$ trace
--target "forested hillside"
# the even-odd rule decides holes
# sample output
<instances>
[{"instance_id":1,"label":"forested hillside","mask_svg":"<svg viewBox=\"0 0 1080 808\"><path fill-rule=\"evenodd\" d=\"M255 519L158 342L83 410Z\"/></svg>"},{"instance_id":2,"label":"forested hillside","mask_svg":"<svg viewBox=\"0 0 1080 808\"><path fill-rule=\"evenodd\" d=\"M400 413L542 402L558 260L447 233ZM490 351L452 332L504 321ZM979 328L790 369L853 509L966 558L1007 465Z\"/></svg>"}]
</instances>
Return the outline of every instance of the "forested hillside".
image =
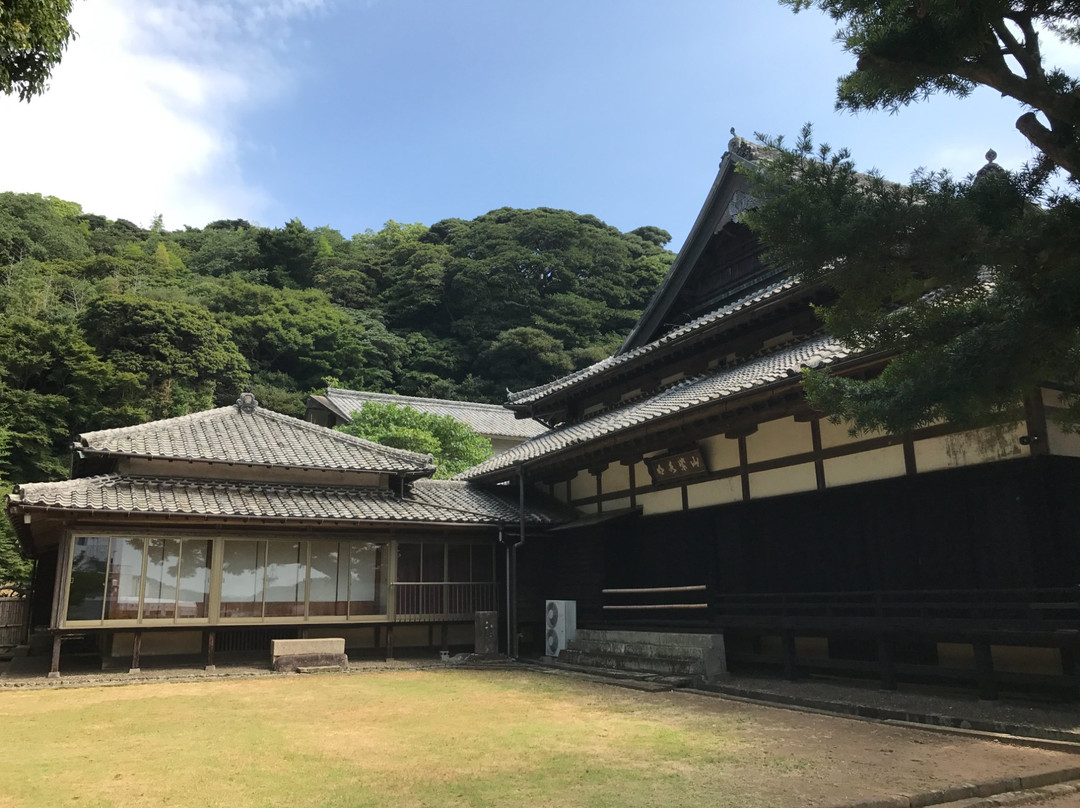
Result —
<instances>
[{"instance_id":1,"label":"forested hillside","mask_svg":"<svg viewBox=\"0 0 1080 808\"><path fill-rule=\"evenodd\" d=\"M165 231L159 222L149 229L83 212L78 204L36 195L0 193L0 479L9 483L61 478L67 473L69 441L73 432L119 426L229 403L247 386L270 408L301 415L305 395L328 384L369 390L497 402L510 390L535 385L608 355L630 328L674 256L663 248L670 235L652 226L623 233L590 216L549 209L499 209L470 221L450 219L428 226L390 222L379 232L367 231L348 238L326 226L310 229L296 219L279 228L258 227L241 220L217 221L204 228Z\"/></svg>"}]
</instances>

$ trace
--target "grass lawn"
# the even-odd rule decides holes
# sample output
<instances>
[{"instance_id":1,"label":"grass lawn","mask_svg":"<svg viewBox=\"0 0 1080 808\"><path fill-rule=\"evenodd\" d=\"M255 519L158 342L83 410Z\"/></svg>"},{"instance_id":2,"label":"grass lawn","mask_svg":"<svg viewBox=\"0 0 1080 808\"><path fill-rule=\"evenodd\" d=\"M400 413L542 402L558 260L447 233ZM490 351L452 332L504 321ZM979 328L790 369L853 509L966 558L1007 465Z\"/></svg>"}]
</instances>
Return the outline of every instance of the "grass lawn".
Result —
<instances>
[{"instance_id":1,"label":"grass lawn","mask_svg":"<svg viewBox=\"0 0 1080 808\"><path fill-rule=\"evenodd\" d=\"M6 747L0 759L0 808L134 806L287 806L293 808L451 806L618 806L695 806L752 808L843 803L863 794L921 790L953 781L1062 765L1059 753L1017 749L871 724L748 706L689 694L646 694L533 672L429 669L342 675L297 676L0 692L0 720Z\"/></svg>"},{"instance_id":2,"label":"grass lawn","mask_svg":"<svg viewBox=\"0 0 1080 808\"><path fill-rule=\"evenodd\" d=\"M455 671L404 671L372 674L261 679L0 693L0 712L7 748L0 763L0 806L230 806L415 806L536 805L583 806L768 805L737 786L744 766L781 775L808 764L771 754L739 733L741 720L642 702L634 693L530 673Z\"/></svg>"}]
</instances>

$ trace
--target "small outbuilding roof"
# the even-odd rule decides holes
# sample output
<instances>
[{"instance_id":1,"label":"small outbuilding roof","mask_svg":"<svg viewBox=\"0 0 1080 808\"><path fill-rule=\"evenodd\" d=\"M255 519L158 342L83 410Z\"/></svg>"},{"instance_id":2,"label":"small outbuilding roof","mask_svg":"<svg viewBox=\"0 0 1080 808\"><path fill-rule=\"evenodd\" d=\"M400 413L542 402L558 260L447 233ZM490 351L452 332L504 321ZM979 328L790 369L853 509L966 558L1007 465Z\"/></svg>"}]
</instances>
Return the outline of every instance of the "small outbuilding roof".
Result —
<instances>
[{"instance_id":1,"label":"small outbuilding roof","mask_svg":"<svg viewBox=\"0 0 1080 808\"><path fill-rule=\"evenodd\" d=\"M411 476L428 476L436 470L431 456L384 446L262 408L248 393L237 404L184 416L127 427L83 433L77 437L73 449L83 454L106 455L295 468L314 468L328 470L381 472Z\"/></svg>"},{"instance_id":2,"label":"small outbuilding roof","mask_svg":"<svg viewBox=\"0 0 1080 808\"><path fill-rule=\"evenodd\" d=\"M328 387L325 395L311 398L332 410L342 418L348 419L367 402L408 406L420 411L440 416L449 416L465 424L479 434L487 436L526 439L540 434L547 430L544 425L532 419L519 419L510 411L501 405L376 393Z\"/></svg>"}]
</instances>

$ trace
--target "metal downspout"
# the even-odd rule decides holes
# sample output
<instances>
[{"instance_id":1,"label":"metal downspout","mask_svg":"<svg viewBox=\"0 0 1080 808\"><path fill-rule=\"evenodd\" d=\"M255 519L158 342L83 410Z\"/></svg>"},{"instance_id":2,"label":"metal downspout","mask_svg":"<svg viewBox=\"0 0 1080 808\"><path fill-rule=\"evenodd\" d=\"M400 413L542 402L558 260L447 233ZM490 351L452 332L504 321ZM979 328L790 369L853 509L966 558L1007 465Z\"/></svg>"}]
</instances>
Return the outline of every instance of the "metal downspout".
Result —
<instances>
[{"instance_id":1,"label":"metal downspout","mask_svg":"<svg viewBox=\"0 0 1080 808\"><path fill-rule=\"evenodd\" d=\"M517 584L517 549L525 543L526 514L525 509L525 466L524 462L518 466L519 488L519 536L517 542L508 547L508 597L510 601L508 605L508 627L509 635L508 654L512 659L517 659L519 655Z\"/></svg>"}]
</instances>

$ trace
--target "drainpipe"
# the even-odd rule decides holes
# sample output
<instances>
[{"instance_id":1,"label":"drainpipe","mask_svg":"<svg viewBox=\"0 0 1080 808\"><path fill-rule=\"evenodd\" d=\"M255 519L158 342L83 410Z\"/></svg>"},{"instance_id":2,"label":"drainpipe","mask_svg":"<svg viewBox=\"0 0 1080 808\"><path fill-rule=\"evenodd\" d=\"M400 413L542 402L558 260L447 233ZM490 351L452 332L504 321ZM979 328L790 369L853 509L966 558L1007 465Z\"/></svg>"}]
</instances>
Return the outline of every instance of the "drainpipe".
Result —
<instances>
[{"instance_id":1,"label":"drainpipe","mask_svg":"<svg viewBox=\"0 0 1080 808\"><path fill-rule=\"evenodd\" d=\"M507 544L507 655L516 660L519 655L519 649L517 603L517 562L516 557L517 549L525 543L526 514L525 509L525 486L524 461L518 467L519 489L519 523L518 540L512 544Z\"/></svg>"}]
</instances>

